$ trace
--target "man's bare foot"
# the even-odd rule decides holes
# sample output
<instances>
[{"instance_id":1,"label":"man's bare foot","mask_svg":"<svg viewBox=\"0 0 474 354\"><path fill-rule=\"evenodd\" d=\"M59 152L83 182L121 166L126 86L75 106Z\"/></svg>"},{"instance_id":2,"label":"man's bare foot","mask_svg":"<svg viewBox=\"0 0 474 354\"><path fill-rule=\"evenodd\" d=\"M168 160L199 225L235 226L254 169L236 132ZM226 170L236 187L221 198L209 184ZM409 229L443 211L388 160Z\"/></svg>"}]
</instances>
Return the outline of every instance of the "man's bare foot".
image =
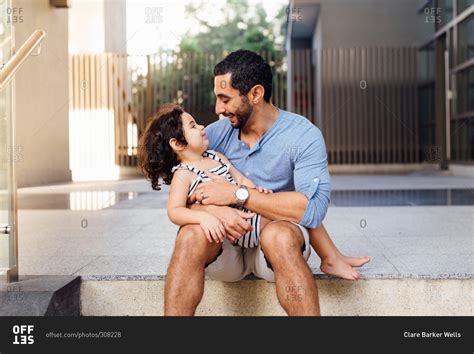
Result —
<instances>
[{"instance_id":1,"label":"man's bare foot","mask_svg":"<svg viewBox=\"0 0 474 354\"><path fill-rule=\"evenodd\" d=\"M370 257L368 256L353 257L347 256L342 255L342 256L347 263L353 267L359 267L365 264L370 261Z\"/></svg>"},{"instance_id":2,"label":"man's bare foot","mask_svg":"<svg viewBox=\"0 0 474 354\"><path fill-rule=\"evenodd\" d=\"M355 269L345 260L344 256L338 255L334 257L327 257L322 260L320 267L321 271L327 274L339 277L343 279L350 280L357 280L360 276L359 272ZM356 256L352 258L357 258Z\"/></svg>"}]
</instances>

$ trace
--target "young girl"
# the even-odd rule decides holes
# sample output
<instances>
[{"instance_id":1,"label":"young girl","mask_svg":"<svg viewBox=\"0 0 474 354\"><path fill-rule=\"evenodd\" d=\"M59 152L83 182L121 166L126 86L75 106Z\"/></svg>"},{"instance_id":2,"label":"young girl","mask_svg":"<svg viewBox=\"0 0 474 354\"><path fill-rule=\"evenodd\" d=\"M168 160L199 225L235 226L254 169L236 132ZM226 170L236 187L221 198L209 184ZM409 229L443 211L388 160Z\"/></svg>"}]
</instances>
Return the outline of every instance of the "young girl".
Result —
<instances>
[{"instance_id":1,"label":"young girl","mask_svg":"<svg viewBox=\"0 0 474 354\"><path fill-rule=\"evenodd\" d=\"M197 124L192 116L186 112L178 105L169 104L162 107L145 132L142 141L145 146L148 157L143 156L139 157L141 166L147 176L151 181L153 189L159 190L158 178L162 177L164 182L171 185L167 209L170 220L177 225L194 224L199 224L204 231L209 242L223 242L226 236L224 228L220 220L209 212L192 210L186 207L189 198L199 183L208 181L209 178L204 171L226 177L232 184L241 184L251 188L256 188L253 182L248 179L232 166L225 156L217 152L207 149L209 143L204 130L204 126ZM252 225L253 230L248 232L234 243L246 248L258 247L260 232L270 220L256 213L252 213L254 217L246 220ZM257 189L263 193L270 193L268 189L261 188ZM251 212L242 207L243 212ZM146 158L148 159L148 163L144 163Z\"/></svg>"},{"instance_id":2,"label":"young girl","mask_svg":"<svg viewBox=\"0 0 474 354\"><path fill-rule=\"evenodd\" d=\"M202 227L209 242L223 242L226 236L224 227L217 217L207 212L194 210L187 208L188 199L194 191L199 183L205 183L210 179L204 171L224 176L232 183L245 185L249 188L256 188L263 193L271 193L272 191L257 186L233 167L225 156L215 151L207 150L209 143L204 130L204 126L197 124L192 116L181 107L174 104L167 104L162 107L155 118L148 125L140 140L139 163L142 170L151 183L154 190L160 190L159 180L160 176L166 184L171 185L167 209L170 220L177 225L198 224ZM338 267L324 266L330 264L328 260L330 252L329 246L325 245L323 250L320 246L318 254L321 258L321 270L328 274L335 275L352 281L359 278L358 272L351 267L360 266L368 261L368 257L353 258L344 256L338 251ZM247 220L253 226L253 230L248 232L238 240L233 242L243 247L249 248L258 246L260 232L271 220L253 212L253 217ZM315 250L316 229L309 229L310 242ZM249 213L244 207L239 209Z\"/></svg>"}]
</instances>

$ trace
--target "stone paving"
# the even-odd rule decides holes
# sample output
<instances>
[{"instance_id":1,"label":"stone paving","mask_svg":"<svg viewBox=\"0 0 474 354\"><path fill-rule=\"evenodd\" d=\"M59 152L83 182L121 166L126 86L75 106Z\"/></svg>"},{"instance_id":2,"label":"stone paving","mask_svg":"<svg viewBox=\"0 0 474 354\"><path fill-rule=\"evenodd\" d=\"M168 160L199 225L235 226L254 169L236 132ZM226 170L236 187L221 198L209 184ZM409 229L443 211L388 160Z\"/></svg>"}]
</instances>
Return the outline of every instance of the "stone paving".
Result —
<instances>
[{"instance_id":1,"label":"stone paving","mask_svg":"<svg viewBox=\"0 0 474 354\"><path fill-rule=\"evenodd\" d=\"M20 274L31 275L81 275L85 279L162 279L165 274L174 244L177 227L168 220L166 214L167 186L161 191L152 191L148 182L140 177L113 182L72 183L19 189L19 256ZM335 244L346 254L371 256L372 261L360 269L363 278L472 278L473 270L474 178L440 175L410 174L406 175L362 176L332 176L332 191L365 190L447 190L456 189L466 193L464 205L450 205L444 198L440 205L366 206L331 206L324 222ZM319 259L313 251L310 260L310 265L316 277L324 277L319 270Z\"/></svg>"}]
</instances>

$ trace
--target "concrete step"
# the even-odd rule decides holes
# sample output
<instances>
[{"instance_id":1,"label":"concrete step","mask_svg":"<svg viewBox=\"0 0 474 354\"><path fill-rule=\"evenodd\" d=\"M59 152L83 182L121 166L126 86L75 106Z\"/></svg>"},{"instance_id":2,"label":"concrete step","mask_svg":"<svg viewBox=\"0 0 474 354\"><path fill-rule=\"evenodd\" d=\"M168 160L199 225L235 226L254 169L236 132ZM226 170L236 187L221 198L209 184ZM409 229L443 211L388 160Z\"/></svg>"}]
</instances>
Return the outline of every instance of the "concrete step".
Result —
<instances>
[{"instance_id":1,"label":"concrete step","mask_svg":"<svg viewBox=\"0 0 474 354\"><path fill-rule=\"evenodd\" d=\"M80 316L80 285L81 279L79 276L61 275L48 275L46 276L20 276L19 281L8 283L5 280L0 283L0 316Z\"/></svg>"},{"instance_id":2,"label":"concrete step","mask_svg":"<svg viewBox=\"0 0 474 354\"><path fill-rule=\"evenodd\" d=\"M324 221L332 240L343 253L349 255L370 255L371 261L360 269L363 278L356 282L331 279L321 274L319 266L321 260L313 253L308 262L319 288L322 315L472 315L472 290L473 258L472 227L474 178L450 176L443 172L420 172L402 175L344 175L331 177L335 199ZM56 274L81 276L81 315L161 315L163 311L163 295L164 279L174 246L177 229L168 219L166 211L168 186L158 193L152 191L149 183L142 178L129 180L73 183L19 189L20 208L19 213L19 261L21 274L41 275ZM207 280L203 301L196 312L201 315L284 315L276 297L274 284L249 278L237 283L224 283ZM457 203L457 190L462 189L463 199Z\"/></svg>"},{"instance_id":3,"label":"concrete step","mask_svg":"<svg viewBox=\"0 0 474 354\"><path fill-rule=\"evenodd\" d=\"M472 277L444 277L432 278L427 277L395 278L365 278L354 282L319 276L315 279L319 292L321 310L322 316L473 316L473 284ZM81 288L81 315L86 316L163 316L164 277L130 276L118 277L83 278ZM249 277L241 281L233 283L206 280L204 297L195 314L201 316L280 316L285 314L277 299L274 283Z\"/></svg>"}]
</instances>

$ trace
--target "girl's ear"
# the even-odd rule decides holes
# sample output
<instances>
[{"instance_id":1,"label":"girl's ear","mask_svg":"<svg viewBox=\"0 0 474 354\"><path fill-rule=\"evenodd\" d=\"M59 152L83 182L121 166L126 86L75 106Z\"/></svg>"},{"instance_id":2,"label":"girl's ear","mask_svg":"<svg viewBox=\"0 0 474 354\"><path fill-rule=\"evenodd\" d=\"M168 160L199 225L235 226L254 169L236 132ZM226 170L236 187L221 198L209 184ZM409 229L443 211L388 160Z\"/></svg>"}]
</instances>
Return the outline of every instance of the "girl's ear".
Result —
<instances>
[{"instance_id":1,"label":"girl's ear","mask_svg":"<svg viewBox=\"0 0 474 354\"><path fill-rule=\"evenodd\" d=\"M169 144L174 151L182 151L184 149L184 145L179 142L178 142L176 138L172 138L169 140Z\"/></svg>"}]
</instances>

